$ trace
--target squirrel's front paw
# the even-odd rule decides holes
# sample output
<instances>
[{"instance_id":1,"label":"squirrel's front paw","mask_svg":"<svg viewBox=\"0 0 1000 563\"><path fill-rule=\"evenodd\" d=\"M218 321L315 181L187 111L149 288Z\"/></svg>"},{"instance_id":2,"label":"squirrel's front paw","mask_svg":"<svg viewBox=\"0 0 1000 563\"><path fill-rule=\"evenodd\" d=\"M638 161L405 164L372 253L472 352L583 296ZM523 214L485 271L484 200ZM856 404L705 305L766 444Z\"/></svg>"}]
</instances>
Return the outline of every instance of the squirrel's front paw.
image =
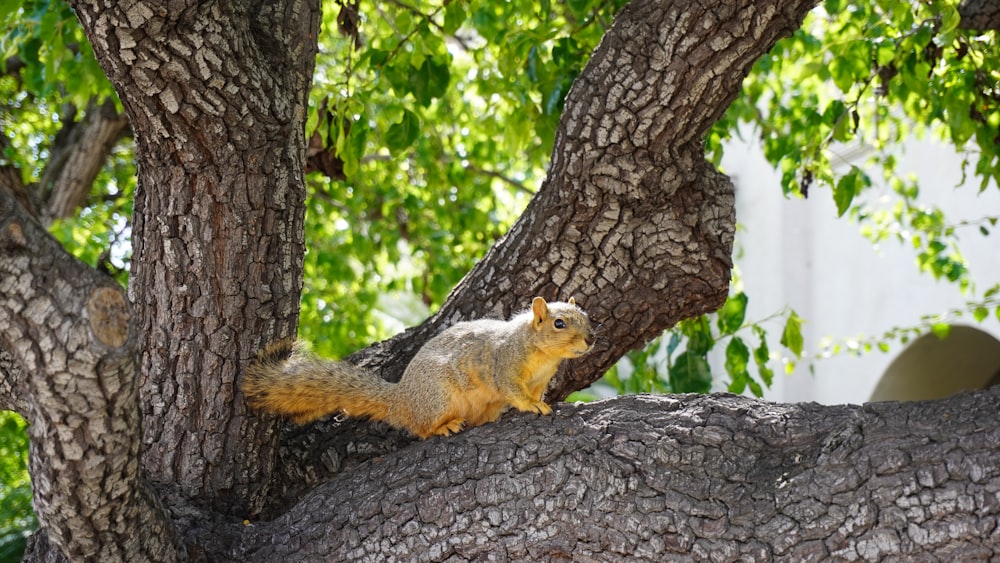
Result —
<instances>
[{"instance_id":1,"label":"squirrel's front paw","mask_svg":"<svg viewBox=\"0 0 1000 563\"><path fill-rule=\"evenodd\" d=\"M552 410L551 406L544 402L540 401L533 403L532 408L537 412L542 415L547 415L551 414Z\"/></svg>"},{"instance_id":2,"label":"squirrel's front paw","mask_svg":"<svg viewBox=\"0 0 1000 563\"><path fill-rule=\"evenodd\" d=\"M548 415L552 413L552 408L544 402L539 400L535 400L527 396L511 396L508 400L510 405L522 412L532 412L544 415Z\"/></svg>"}]
</instances>

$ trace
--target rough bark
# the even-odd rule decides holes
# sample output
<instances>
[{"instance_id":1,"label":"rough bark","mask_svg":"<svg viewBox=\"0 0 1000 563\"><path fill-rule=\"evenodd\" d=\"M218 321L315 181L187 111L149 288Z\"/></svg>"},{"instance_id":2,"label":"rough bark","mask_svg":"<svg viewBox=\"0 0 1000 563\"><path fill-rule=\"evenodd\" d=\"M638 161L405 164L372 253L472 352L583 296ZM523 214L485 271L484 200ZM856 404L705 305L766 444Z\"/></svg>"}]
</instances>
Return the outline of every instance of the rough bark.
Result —
<instances>
[{"instance_id":1,"label":"rough bark","mask_svg":"<svg viewBox=\"0 0 1000 563\"><path fill-rule=\"evenodd\" d=\"M1000 431L995 423L1000 387L937 402L872 404L863 406L778 405L734 396L627 397L583 406L559 405L552 417L516 414L447 439L432 439L364 461L315 489L279 518L242 527L232 525L219 537L241 536L235 558L244 561L307 560L410 560L415 561L506 560L654 561L677 560L749 561L896 560L985 561L1000 556Z\"/></svg>"},{"instance_id":2,"label":"rough bark","mask_svg":"<svg viewBox=\"0 0 1000 563\"><path fill-rule=\"evenodd\" d=\"M238 374L265 342L294 333L302 270L305 141L303 131L319 26L319 2L183 2L166 8L157 3L88 1L73 3L95 51L122 100L135 132L138 173L129 297L135 307L141 350L140 363L145 465L154 482L177 487L184 495L226 513L245 514L261 503L270 481L273 421L247 415L236 385Z\"/></svg>"},{"instance_id":3,"label":"rough bark","mask_svg":"<svg viewBox=\"0 0 1000 563\"><path fill-rule=\"evenodd\" d=\"M958 4L958 10L961 17L960 27L966 29L982 31L993 30L1000 30L1000 3L996 0L964 0Z\"/></svg>"},{"instance_id":4,"label":"rough bark","mask_svg":"<svg viewBox=\"0 0 1000 563\"><path fill-rule=\"evenodd\" d=\"M14 407L31 423L28 428L31 445L29 467L32 477L35 513L49 540L69 560L173 560L185 553L160 502L143 478L138 461L140 443L136 375L136 340L124 292L114 281L70 257L8 191L0 190L0 324L0 348L6 350L0 368L5 379L1 387L17 394L2 401L2 407Z\"/></svg>"}]
</instances>

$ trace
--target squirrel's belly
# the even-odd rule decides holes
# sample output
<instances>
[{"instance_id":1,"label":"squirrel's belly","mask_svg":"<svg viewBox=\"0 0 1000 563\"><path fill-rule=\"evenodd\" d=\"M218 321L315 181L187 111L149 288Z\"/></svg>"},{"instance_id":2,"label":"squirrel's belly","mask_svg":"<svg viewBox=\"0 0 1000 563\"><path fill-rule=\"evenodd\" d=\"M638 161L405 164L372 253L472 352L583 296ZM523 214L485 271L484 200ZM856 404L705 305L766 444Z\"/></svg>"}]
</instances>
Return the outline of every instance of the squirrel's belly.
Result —
<instances>
[{"instance_id":1,"label":"squirrel's belly","mask_svg":"<svg viewBox=\"0 0 1000 563\"><path fill-rule=\"evenodd\" d=\"M477 426L498 419L506 406L504 399L496 390L486 387L472 387L450 396L450 410L455 417L463 419L467 427Z\"/></svg>"}]
</instances>

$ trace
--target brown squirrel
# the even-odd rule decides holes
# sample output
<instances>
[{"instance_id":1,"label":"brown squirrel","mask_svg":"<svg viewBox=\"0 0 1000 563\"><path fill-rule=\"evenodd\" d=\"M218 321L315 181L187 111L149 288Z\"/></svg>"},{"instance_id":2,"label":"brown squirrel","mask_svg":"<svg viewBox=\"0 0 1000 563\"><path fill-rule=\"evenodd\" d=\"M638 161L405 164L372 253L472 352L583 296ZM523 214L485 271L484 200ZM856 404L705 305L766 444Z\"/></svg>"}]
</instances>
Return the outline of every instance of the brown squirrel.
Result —
<instances>
[{"instance_id":1,"label":"brown squirrel","mask_svg":"<svg viewBox=\"0 0 1000 563\"><path fill-rule=\"evenodd\" d=\"M387 382L371 371L351 364L314 357L286 340L274 344L262 351L249 369L242 388L251 405L259 409L287 416L294 422L303 424L338 411L353 417L369 417L408 431L421 438L437 435L446 435L496 420L508 406L527 412L551 414L551 407L540 399L562 360L582 356L593 347L593 336L588 316L574 301L546 303L542 297L534 297L531 309L507 321L486 319L457 323L426 342L411 360L398 383Z\"/></svg>"}]
</instances>

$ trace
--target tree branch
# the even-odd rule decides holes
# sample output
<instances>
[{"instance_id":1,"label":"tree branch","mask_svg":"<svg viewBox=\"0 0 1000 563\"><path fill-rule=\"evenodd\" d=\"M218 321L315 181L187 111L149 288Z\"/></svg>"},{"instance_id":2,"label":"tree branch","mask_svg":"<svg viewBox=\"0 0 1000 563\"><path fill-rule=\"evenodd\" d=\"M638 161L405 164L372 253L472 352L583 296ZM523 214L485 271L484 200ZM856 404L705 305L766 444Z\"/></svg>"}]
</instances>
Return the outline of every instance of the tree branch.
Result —
<instances>
[{"instance_id":1,"label":"tree branch","mask_svg":"<svg viewBox=\"0 0 1000 563\"><path fill-rule=\"evenodd\" d=\"M964 0L958 4L958 10L961 17L959 26L964 29L977 31L1000 30L1000 3L996 0Z\"/></svg>"},{"instance_id":2,"label":"tree branch","mask_svg":"<svg viewBox=\"0 0 1000 563\"><path fill-rule=\"evenodd\" d=\"M948 560L988 559L997 556L1000 432L993 423L1000 387L943 401L839 406L772 404L737 396L634 396L578 406L558 405L550 418L518 413L449 438L433 438L365 461L315 489L288 512L271 522L255 522L243 532L245 562L290 559L360 560L421 552L430 561L465 559L547 560L562 557L660 561L673 559L839 560L936 557Z\"/></svg>"},{"instance_id":3,"label":"tree branch","mask_svg":"<svg viewBox=\"0 0 1000 563\"><path fill-rule=\"evenodd\" d=\"M670 2L638 0L624 8L569 92L557 136L548 178L519 221L456 288L437 314L422 325L352 356L351 361L382 369L387 379L396 380L420 345L439 330L460 320L487 316L504 317L524 308L533 295L559 299L574 295L603 331L593 353L561 370L550 389L549 399L559 399L597 379L628 350L645 344L681 319L717 309L727 297L734 223L732 183L704 160L702 138L736 95L752 64L780 38L796 29L815 2L771 3Z\"/></svg>"},{"instance_id":4,"label":"tree branch","mask_svg":"<svg viewBox=\"0 0 1000 563\"><path fill-rule=\"evenodd\" d=\"M130 315L123 291L114 281L72 258L5 190L0 190L0 315L0 348L9 360L2 368L5 379L0 391L19 393L19 398L4 397L3 403L16 405L29 421L30 463L36 513L50 540L68 560L149 560L165 555L176 559L184 553L158 500L143 482L138 463L140 438L136 378L136 340L129 327ZM79 442L84 434L89 438L86 444Z\"/></svg>"},{"instance_id":5,"label":"tree branch","mask_svg":"<svg viewBox=\"0 0 1000 563\"><path fill-rule=\"evenodd\" d=\"M92 99L81 122L76 122L64 115L63 128L50 149L50 157L40 183L44 194L46 219L71 217L84 204L98 174L101 170L114 146L128 129L128 119L116 109L113 101L109 100L98 106Z\"/></svg>"}]
</instances>

